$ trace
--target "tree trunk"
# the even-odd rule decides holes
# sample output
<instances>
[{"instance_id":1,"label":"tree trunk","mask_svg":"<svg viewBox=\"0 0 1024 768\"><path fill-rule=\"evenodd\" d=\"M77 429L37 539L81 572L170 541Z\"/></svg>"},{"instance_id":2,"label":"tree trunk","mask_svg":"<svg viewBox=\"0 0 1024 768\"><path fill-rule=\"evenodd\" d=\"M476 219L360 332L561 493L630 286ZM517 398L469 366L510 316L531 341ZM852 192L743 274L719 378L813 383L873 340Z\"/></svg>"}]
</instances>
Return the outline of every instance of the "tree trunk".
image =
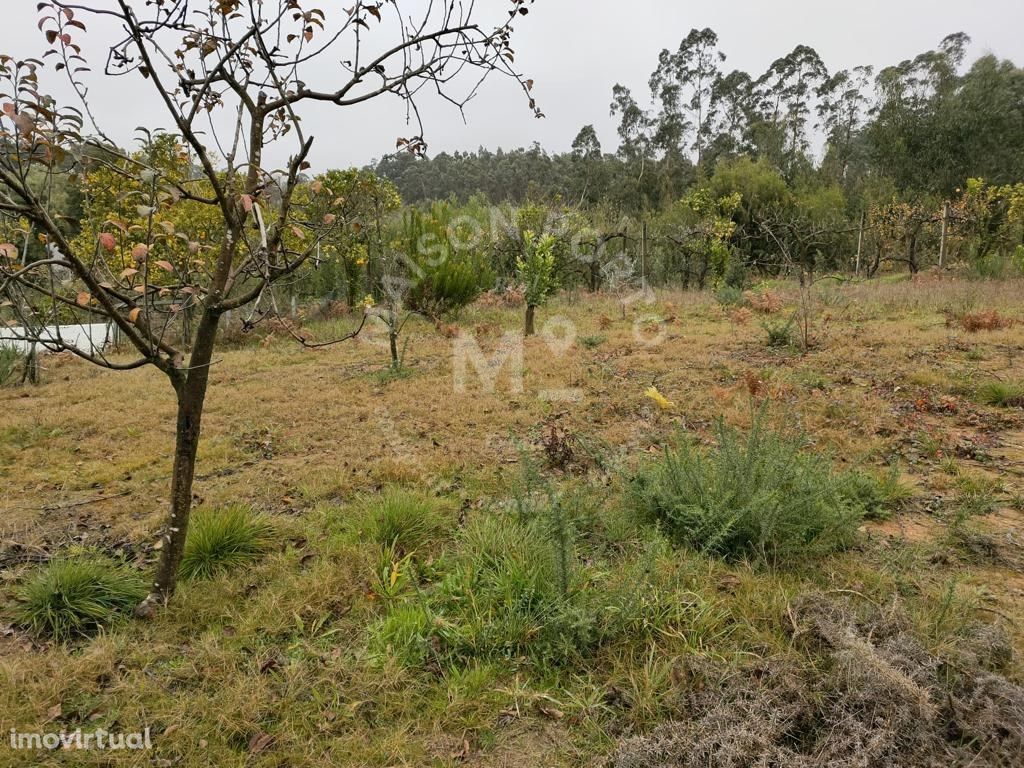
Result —
<instances>
[{"instance_id":1,"label":"tree trunk","mask_svg":"<svg viewBox=\"0 0 1024 768\"><path fill-rule=\"evenodd\" d=\"M919 270L917 262L917 242L918 238L916 233L908 238L907 260L912 275L916 275Z\"/></svg>"},{"instance_id":2,"label":"tree trunk","mask_svg":"<svg viewBox=\"0 0 1024 768\"><path fill-rule=\"evenodd\" d=\"M589 275L589 289L591 293L595 293L599 291L601 286L601 277L600 264L597 258L597 254L595 251L594 259L589 266L590 270Z\"/></svg>"},{"instance_id":3,"label":"tree trunk","mask_svg":"<svg viewBox=\"0 0 1024 768\"><path fill-rule=\"evenodd\" d=\"M528 304L526 308L525 323L525 328L524 332L525 336L531 336L535 334L535 307Z\"/></svg>"},{"instance_id":4,"label":"tree trunk","mask_svg":"<svg viewBox=\"0 0 1024 768\"><path fill-rule=\"evenodd\" d=\"M397 371L400 367L400 362L398 353L397 342L398 335L393 324L389 334L389 342L390 348L392 369ZM397 321L397 317L391 321L395 324Z\"/></svg>"},{"instance_id":5,"label":"tree trunk","mask_svg":"<svg viewBox=\"0 0 1024 768\"><path fill-rule=\"evenodd\" d=\"M707 277L710 267L709 259L703 255L700 268L698 275L698 290L704 291L706 285Z\"/></svg>"},{"instance_id":6,"label":"tree trunk","mask_svg":"<svg viewBox=\"0 0 1024 768\"><path fill-rule=\"evenodd\" d=\"M171 481L171 508L155 578L148 596L136 609L136 617L149 617L158 606L165 605L175 591L179 566L184 552L191 509L193 484L197 451L201 432L201 423L209 379L209 369L212 359L220 315L207 311L203 315L196 332L195 345L189 364L188 371L174 382L177 396L177 414L174 458Z\"/></svg>"}]
</instances>

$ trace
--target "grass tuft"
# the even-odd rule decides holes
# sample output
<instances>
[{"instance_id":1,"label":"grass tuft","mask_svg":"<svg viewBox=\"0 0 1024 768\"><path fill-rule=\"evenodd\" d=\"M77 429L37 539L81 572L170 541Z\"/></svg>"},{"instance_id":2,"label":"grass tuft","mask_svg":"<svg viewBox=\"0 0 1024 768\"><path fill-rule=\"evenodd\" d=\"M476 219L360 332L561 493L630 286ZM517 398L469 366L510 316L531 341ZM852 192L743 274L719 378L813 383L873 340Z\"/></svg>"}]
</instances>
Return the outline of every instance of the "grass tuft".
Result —
<instances>
[{"instance_id":1,"label":"grass tuft","mask_svg":"<svg viewBox=\"0 0 1024 768\"><path fill-rule=\"evenodd\" d=\"M1024 382L1006 382L992 381L981 385L977 391L977 397L980 402L987 405L1002 407L1024 407Z\"/></svg>"},{"instance_id":2,"label":"grass tuft","mask_svg":"<svg viewBox=\"0 0 1024 768\"><path fill-rule=\"evenodd\" d=\"M208 578L252 562L269 549L273 539L274 527L265 517L244 506L235 505L219 509L197 510L193 515L181 564L181 576L188 579L199 579Z\"/></svg>"},{"instance_id":3,"label":"grass tuft","mask_svg":"<svg viewBox=\"0 0 1024 768\"><path fill-rule=\"evenodd\" d=\"M427 544L443 530L444 518L435 500L419 494L399 489L389 489L369 506L369 536L383 547L399 553L410 553Z\"/></svg>"},{"instance_id":4,"label":"grass tuft","mask_svg":"<svg viewBox=\"0 0 1024 768\"><path fill-rule=\"evenodd\" d=\"M55 559L39 568L28 577L17 593L18 604L14 612L15 623L37 636L63 642L82 637L87 637L119 620L145 597L146 587L141 575L105 558Z\"/></svg>"}]
</instances>

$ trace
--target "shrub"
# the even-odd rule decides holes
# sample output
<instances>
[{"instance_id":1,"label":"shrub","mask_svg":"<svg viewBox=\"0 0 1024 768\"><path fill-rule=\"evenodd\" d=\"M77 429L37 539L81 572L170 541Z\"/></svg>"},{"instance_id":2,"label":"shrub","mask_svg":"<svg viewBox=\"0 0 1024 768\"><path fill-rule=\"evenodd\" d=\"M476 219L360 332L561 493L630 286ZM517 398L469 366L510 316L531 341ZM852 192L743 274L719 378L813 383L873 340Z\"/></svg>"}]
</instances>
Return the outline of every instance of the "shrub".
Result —
<instances>
[{"instance_id":1,"label":"shrub","mask_svg":"<svg viewBox=\"0 0 1024 768\"><path fill-rule=\"evenodd\" d=\"M883 520L890 517L892 508L912 497L914 491L900 480L898 465L893 464L887 472L880 474L857 469L844 473L840 477L840 484L844 496L857 502L864 511L864 518L871 520Z\"/></svg>"},{"instance_id":2,"label":"shrub","mask_svg":"<svg viewBox=\"0 0 1024 768\"><path fill-rule=\"evenodd\" d=\"M740 305L744 299L744 294L741 288L726 284L717 289L714 296L716 300L722 307L734 307Z\"/></svg>"},{"instance_id":3,"label":"shrub","mask_svg":"<svg viewBox=\"0 0 1024 768\"><path fill-rule=\"evenodd\" d=\"M193 515L180 568L181 575L185 578L197 579L208 578L254 561L262 554L268 551L273 541L274 527L265 517L242 505L234 505L220 509L199 510Z\"/></svg>"},{"instance_id":4,"label":"shrub","mask_svg":"<svg viewBox=\"0 0 1024 768\"><path fill-rule=\"evenodd\" d=\"M22 363L24 356L17 348L0 345L0 387L6 386L8 383L12 382L19 367Z\"/></svg>"},{"instance_id":5,"label":"shrub","mask_svg":"<svg viewBox=\"0 0 1024 768\"><path fill-rule=\"evenodd\" d=\"M476 255L458 254L454 251L449 251L447 256L436 263L425 261L421 265L422 273L411 288L408 298L410 308L433 318L454 314L474 301L488 285L493 284L494 276L487 264Z\"/></svg>"},{"instance_id":6,"label":"shrub","mask_svg":"<svg viewBox=\"0 0 1024 768\"><path fill-rule=\"evenodd\" d=\"M132 610L146 596L146 585L142 576L108 559L87 557L78 559L54 559L30 575L16 595L18 602L14 616L16 623L38 637L47 637L63 642L79 637L86 637L114 623Z\"/></svg>"},{"instance_id":7,"label":"shrub","mask_svg":"<svg viewBox=\"0 0 1024 768\"><path fill-rule=\"evenodd\" d=\"M1024 382L1003 382L993 381L981 385L977 391L977 396L980 402L989 405L1003 407L1024 407Z\"/></svg>"},{"instance_id":8,"label":"shrub","mask_svg":"<svg viewBox=\"0 0 1024 768\"><path fill-rule=\"evenodd\" d=\"M409 276L412 282L406 301L411 309L434 318L455 313L472 302L485 290L493 286L495 277L483 247L468 246L475 241L476 227L483 229L483 223L470 217L458 217L452 205L446 202L437 202L427 210L411 209L402 215L402 243L408 257L415 265Z\"/></svg>"},{"instance_id":9,"label":"shrub","mask_svg":"<svg viewBox=\"0 0 1024 768\"><path fill-rule=\"evenodd\" d=\"M762 323L762 327L768 336L766 342L769 347L776 348L791 346L793 342L794 329L795 323L795 317L790 317L787 321L781 322L773 322L767 321Z\"/></svg>"},{"instance_id":10,"label":"shrub","mask_svg":"<svg viewBox=\"0 0 1024 768\"><path fill-rule=\"evenodd\" d=\"M730 311L729 315L730 321L737 325L746 325L749 321L752 315L751 310L745 307L738 307Z\"/></svg>"},{"instance_id":11,"label":"shrub","mask_svg":"<svg viewBox=\"0 0 1024 768\"><path fill-rule=\"evenodd\" d=\"M369 535L376 543L399 554L409 553L422 547L444 529L444 518L435 500L422 495L398 489L390 489L369 506Z\"/></svg>"},{"instance_id":12,"label":"shrub","mask_svg":"<svg viewBox=\"0 0 1024 768\"><path fill-rule=\"evenodd\" d=\"M776 294L770 291L757 292L755 291L748 291L743 293L743 298L746 305L754 311L761 314L772 314L778 311L782 308L782 301Z\"/></svg>"},{"instance_id":13,"label":"shrub","mask_svg":"<svg viewBox=\"0 0 1024 768\"><path fill-rule=\"evenodd\" d=\"M967 331L972 333L984 330L997 330L1013 326L1013 320L1000 315L996 310L985 310L974 313L965 313L959 316L958 321L962 328Z\"/></svg>"},{"instance_id":14,"label":"shrub","mask_svg":"<svg viewBox=\"0 0 1024 768\"><path fill-rule=\"evenodd\" d=\"M742 434L719 421L716 446L704 453L684 440L667 449L660 460L642 469L634 479L632 493L635 506L649 520L659 523L675 543L729 558L752 557L772 561L789 556L833 550L849 544L865 512L863 502L849 493L841 476L834 474L826 461L818 455L802 451L802 438L764 428L760 414L748 434Z\"/></svg>"}]
</instances>

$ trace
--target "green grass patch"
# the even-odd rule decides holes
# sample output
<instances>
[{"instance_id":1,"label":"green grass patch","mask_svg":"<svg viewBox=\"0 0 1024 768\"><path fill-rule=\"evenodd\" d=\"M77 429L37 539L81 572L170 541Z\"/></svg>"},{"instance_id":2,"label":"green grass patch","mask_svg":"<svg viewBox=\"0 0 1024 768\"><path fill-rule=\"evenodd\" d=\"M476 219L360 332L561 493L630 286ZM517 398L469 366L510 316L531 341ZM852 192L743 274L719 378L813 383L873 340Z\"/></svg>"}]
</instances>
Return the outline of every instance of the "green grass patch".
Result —
<instances>
[{"instance_id":1,"label":"green grass patch","mask_svg":"<svg viewBox=\"0 0 1024 768\"><path fill-rule=\"evenodd\" d=\"M1024 407L1024 382L1005 382L993 381L980 385L977 390L977 399L983 404L1000 407Z\"/></svg>"},{"instance_id":2,"label":"green grass patch","mask_svg":"<svg viewBox=\"0 0 1024 768\"><path fill-rule=\"evenodd\" d=\"M527 505L518 504L472 518L457 534L441 555L408 577L404 596L389 603L390 610L370 628L370 655L381 660L396 659L406 666L439 665L443 668L482 662L545 670L570 668L594 656L598 649L611 644L645 643L662 630L693 637L695 646L728 631L715 604L687 590L662 572L659 565L678 558L659 535L649 529L647 540L623 543L622 551L612 554L602 539L601 516L554 494L541 494Z\"/></svg>"},{"instance_id":3,"label":"green grass patch","mask_svg":"<svg viewBox=\"0 0 1024 768\"><path fill-rule=\"evenodd\" d=\"M436 499L418 493L392 487L368 504L368 534L370 538L384 548L404 555L416 551L438 537L449 523L447 515Z\"/></svg>"},{"instance_id":4,"label":"green grass patch","mask_svg":"<svg viewBox=\"0 0 1024 768\"><path fill-rule=\"evenodd\" d=\"M275 531L274 526L263 516L242 505L235 505L217 509L201 509L193 513L180 569L181 577L188 579L204 579L245 565L255 561L271 547Z\"/></svg>"},{"instance_id":5,"label":"green grass patch","mask_svg":"<svg viewBox=\"0 0 1024 768\"><path fill-rule=\"evenodd\" d=\"M607 337L602 335L590 335L579 338L580 345L587 349L595 349L607 342Z\"/></svg>"},{"instance_id":6,"label":"green grass patch","mask_svg":"<svg viewBox=\"0 0 1024 768\"><path fill-rule=\"evenodd\" d=\"M0 387L6 386L14 383L18 370L22 366L25 356L22 352L13 347L7 346L0 346Z\"/></svg>"},{"instance_id":7,"label":"green grass patch","mask_svg":"<svg viewBox=\"0 0 1024 768\"><path fill-rule=\"evenodd\" d=\"M107 558L84 557L71 559L55 559L37 569L28 576L16 593L15 622L36 636L64 642L77 638L89 636L117 622L130 612L147 595L143 576Z\"/></svg>"}]
</instances>

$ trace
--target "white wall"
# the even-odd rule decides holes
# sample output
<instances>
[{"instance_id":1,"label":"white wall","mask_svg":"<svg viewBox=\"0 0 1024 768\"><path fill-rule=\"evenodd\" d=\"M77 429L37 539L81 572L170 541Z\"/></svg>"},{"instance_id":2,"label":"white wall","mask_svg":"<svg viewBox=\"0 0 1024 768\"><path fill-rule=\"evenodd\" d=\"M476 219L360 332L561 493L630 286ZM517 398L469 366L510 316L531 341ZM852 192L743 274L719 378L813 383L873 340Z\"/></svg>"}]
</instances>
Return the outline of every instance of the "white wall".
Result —
<instances>
[{"instance_id":1,"label":"white wall","mask_svg":"<svg viewBox=\"0 0 1024 768\"><path fill-rule=\"evenodd\" d=\"M59 338L64 346L72 346L83 352L92 353L100 350L113 340L111 329L107 324L86 324L82 325L50 326L45 328L39 335L40 342L36 346L38 352L59 351L59 347L54 343L47 345L47 341L54 342ZM23 340L26 331L20 327L6 328L0 326L0 346L11 346L25 352L31 348L32 342Z\"/></svg>"}]
</instances>

